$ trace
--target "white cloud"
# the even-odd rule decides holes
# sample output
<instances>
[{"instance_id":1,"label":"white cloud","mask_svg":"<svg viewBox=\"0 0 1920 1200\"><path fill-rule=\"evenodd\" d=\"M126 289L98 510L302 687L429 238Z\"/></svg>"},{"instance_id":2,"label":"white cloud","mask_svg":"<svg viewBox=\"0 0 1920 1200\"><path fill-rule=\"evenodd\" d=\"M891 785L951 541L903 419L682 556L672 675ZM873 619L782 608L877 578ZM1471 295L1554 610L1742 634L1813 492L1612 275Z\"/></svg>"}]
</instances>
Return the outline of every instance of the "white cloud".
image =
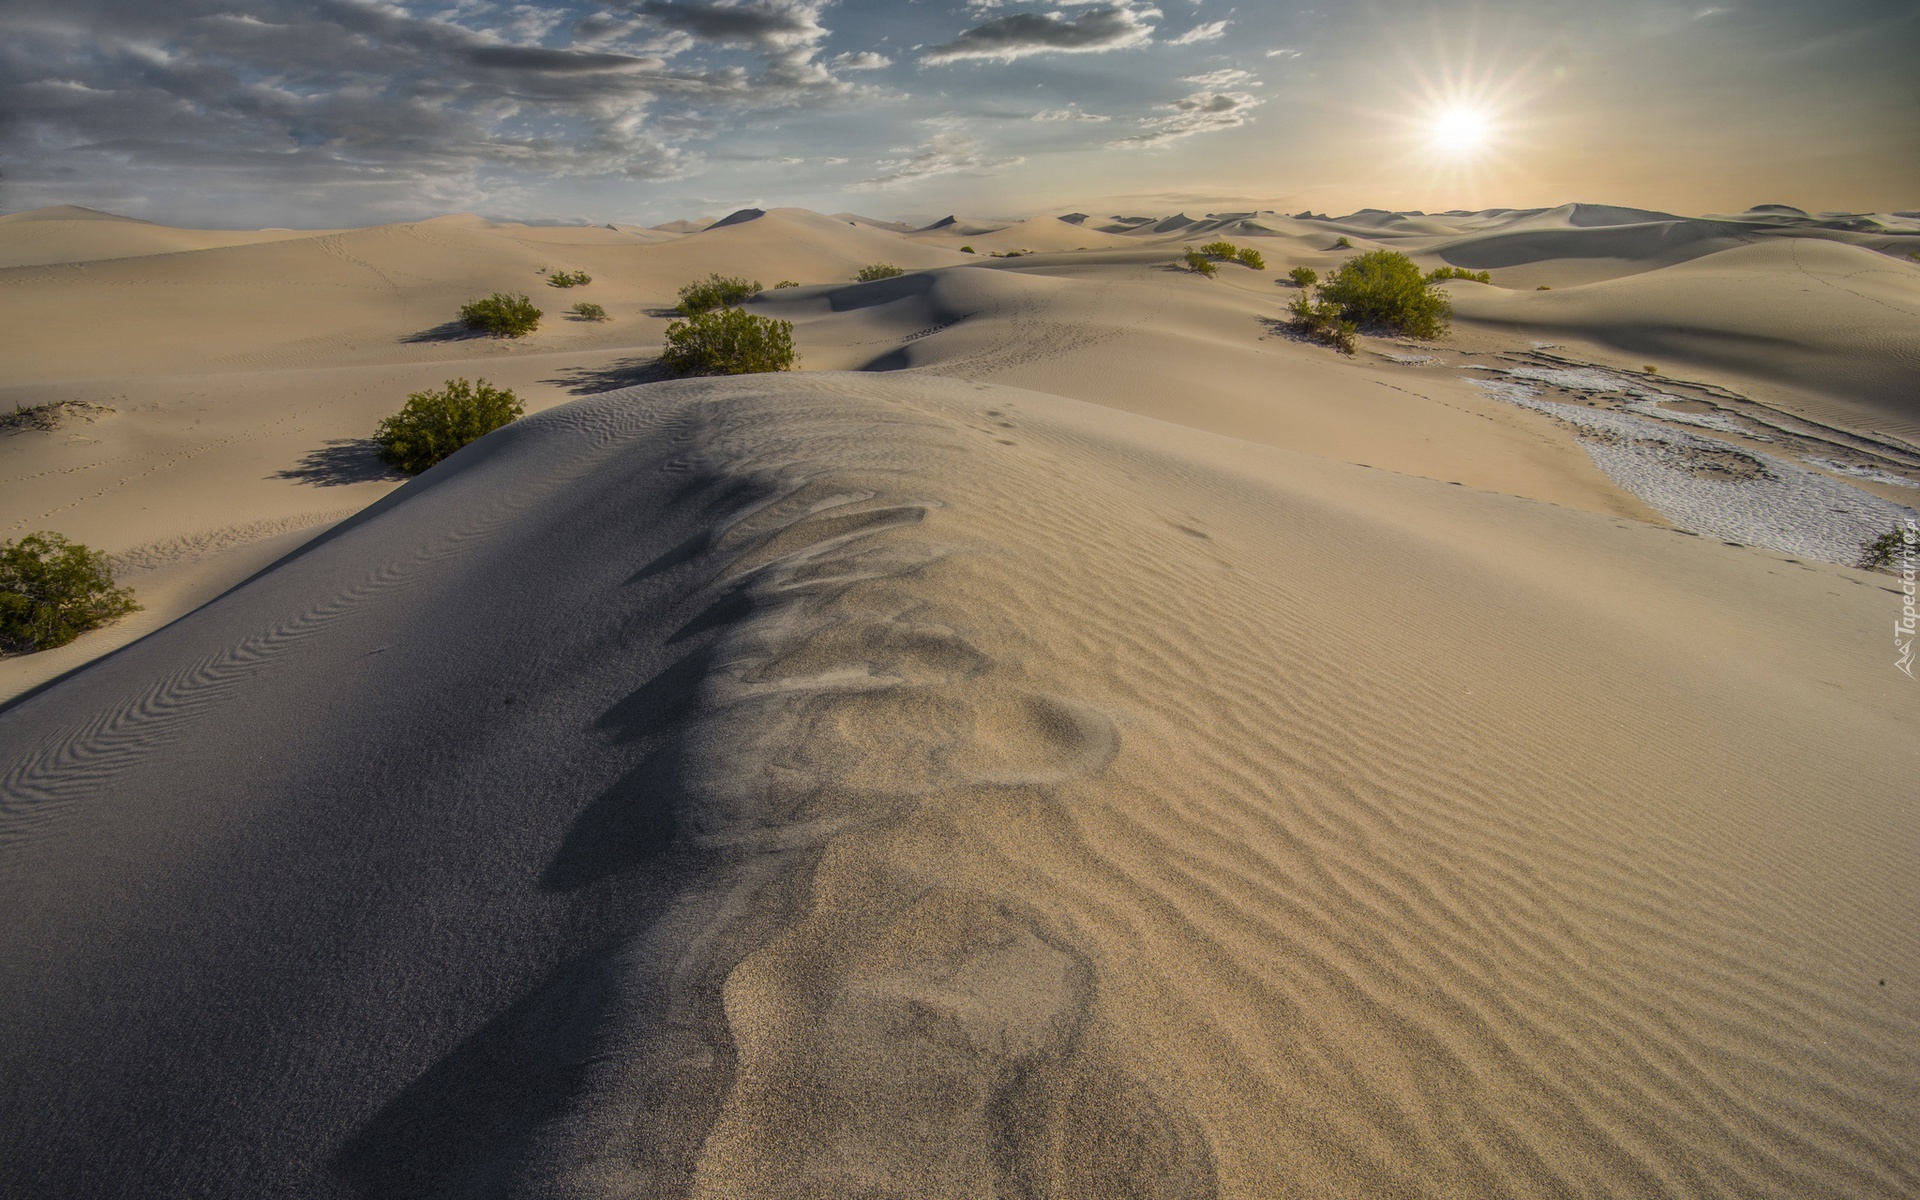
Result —
<instances>
[{"instance_id":1,"label":"white cloud","mask_svg":"<svg viewBox=\"0 0 1920 1200\"><path fill-rule=\"evenodd\" d=\"M1181 35L1170 40L1170 45L1185 45L1218 40L1222 38L1230 22L1223 20L1198 25Z\"/></svg>"},{"instance_id":2,"label":"white cloud","mask_svg":"<svg viewBox=\"0 0 1920 1200\"><path fill-rule=\"evenodd\" d=\"M1086 112L1075 105L1070 104L1066 107L1061 109L1045 110L1034 113L1028 120L1040 122L1105 122L1111 120L1111 116Z\"/></svg>"},{"instance_id":3,"label":"white cloud","mask_svg":"<svg viewBox=\"0 0 1920 1200\"><path fill-rule=\"evenodd\" d=\"M1211 89L1226 87L1252 79L1252 73L1245 70L1232 68L1224 68L1217 70L1183 78L1185 82L1193 83ZM1252 86L1260 86L1257 82Z\"/></svg>"},{"instance_id":4,"label":"white cloud","mask_svg":"<svg viewBox=\"0 0 1920 1200\"><path fill-rule=\"evenodd\" d=\"M892 59L870 50L856 53L843 53L831 60L833 65L843 70L859 71L881 69L892 65Z\"/></svg>"},{"instance_id":5,"label":"white cloud","mask_svg":"<svg viewBox=\"0 0 1920 1200\"><path fill-rule=\"evenodd\" d=\"M907 158L883 160L876 163L883 174L847 185L849 190L884 190L908 185L930 178L953 174L990 174L1001 168L1017 165L1025 161L1022 157L990 159L983 156L973 138L966 133L940 133L931 138L926 149Z\"/></svg>"},{"instance_id":6,"label":"white cloud","mask_svg":"<svg viewBox=\"0 0 1920 1200\"><path fill-rule=\"evenodd\" d=\"M1170 111L1168 116L1144 119L1145 132L1108 143L1115 148L1141 148L1159 145L1203 133L1216 132L1248 123L1250 110L1265 101L1250 94L1200 91L1161 107Z\"/></svg>"}]
</instances>

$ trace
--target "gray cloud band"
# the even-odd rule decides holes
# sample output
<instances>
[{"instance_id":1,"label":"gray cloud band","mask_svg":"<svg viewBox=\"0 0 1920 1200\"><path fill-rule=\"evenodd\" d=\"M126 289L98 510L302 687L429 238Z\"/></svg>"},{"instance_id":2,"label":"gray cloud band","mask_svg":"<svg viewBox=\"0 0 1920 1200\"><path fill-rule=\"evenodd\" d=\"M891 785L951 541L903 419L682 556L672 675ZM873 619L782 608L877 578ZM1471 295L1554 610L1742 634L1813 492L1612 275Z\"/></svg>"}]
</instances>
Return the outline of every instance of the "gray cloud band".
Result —
<instances>
[{"instance_id":1,"label":"gray cloud band","mask_svg":"<svg viewBox=\"0 0 1920 1200\"><path fill-rule=\"evenodd\" d=\"M648 1L581 20L572 8L462 6L425 15L357 0L142 3L96 0L55 5L25 0L0 10L0 144L13 187L110 172L128 178L185 167L313 188L334 186L415 197L424 181L474 177L489 170L660 179L683 175L700 160L669 138L702 131L701 107L752 109L816 102L850 90L815 54L828 32L818 20L827 0L774 0L734 5ZM731 48L758 58L758 63L671 62L691 50ZM569 23L588 25L570 46L528 44Z\"/></svg>"},{"instance_id":2,"label":"gray cloud band","mask_svg":"<svg viewBox=\"0 0 1920 1200\"><path fill-rule=\"evenodd\" d=\"M968 29L950 42L925 48L921 55L922 62L936 64L969 59L1010 60L1042 53L1082 53L1107 51L1149 43L1154 29L1151 20L1160 16L1158 9L1111 5L1091 7L1072 20L1060 14L1010 14Z\"/></svg>"}]
</instances>

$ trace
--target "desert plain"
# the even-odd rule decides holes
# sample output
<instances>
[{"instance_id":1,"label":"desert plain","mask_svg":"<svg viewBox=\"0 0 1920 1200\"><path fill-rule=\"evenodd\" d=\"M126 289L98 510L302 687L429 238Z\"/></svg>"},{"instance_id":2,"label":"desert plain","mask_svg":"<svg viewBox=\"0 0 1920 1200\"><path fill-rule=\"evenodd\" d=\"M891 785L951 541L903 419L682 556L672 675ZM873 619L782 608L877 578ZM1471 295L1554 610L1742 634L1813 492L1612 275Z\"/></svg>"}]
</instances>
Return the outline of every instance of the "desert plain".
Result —
<instances>
[{"instance_id":1,"label":"desert plain","mask_svg":"<svg viewBox=\"0 0 1920 1200\"><path fill-rule=\"evenodd\" d=\"M1920 214L1812 214L1775 205L1707 217L1573 204L1468 213L1059 214L914 225L776 207L659 226L526 226L462 216L337 231L176 229L70 207L0 216L0 540L46 528L106 552L144 608L63 648L0 660L0 1194L25 1196L1058 1197L1913 1197L1920 1186L1920 690L1895 663L1902 577L1853 565L1863 542L1914 516L1920 489ZM1380 248L1493 277L1446 283L1455 325L1436 342L1367 336L1349 357L1287 331L1287 273ZM657 363L678 287L713 271L766 283L748 310L794 322L799 372L678 380ZM513 388L529 414L409 482L376 459L369 435L409 394L459 376ZM492 291L527 292L547 313L525 339L471 337L454 314ZM1185 271L1181 249L1220 238L1260 251L1266 266Z\"/></svg>"}]
</instances>

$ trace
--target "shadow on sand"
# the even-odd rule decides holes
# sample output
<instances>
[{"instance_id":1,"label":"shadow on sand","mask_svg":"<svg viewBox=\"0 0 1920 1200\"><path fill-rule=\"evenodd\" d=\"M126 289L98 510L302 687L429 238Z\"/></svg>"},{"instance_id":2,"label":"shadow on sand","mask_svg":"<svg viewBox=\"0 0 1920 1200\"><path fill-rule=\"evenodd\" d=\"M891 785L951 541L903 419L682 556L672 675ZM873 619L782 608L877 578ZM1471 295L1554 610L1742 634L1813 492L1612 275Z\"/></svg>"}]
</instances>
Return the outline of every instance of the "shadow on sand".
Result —
<instances>
[{"instance_id":1,"label":"shadow on sand","mask_svg":"<svg viewBox=\"0 0 1920 1200\"><path fill-rule=\"evenodd\" d=\"M483 331L471 328L463 320L455 319L434 327L408 335L399 340L403 344L441 343L476 339L490 336Z\"/></svg>"},{"instance_id":2,"label":"shadow on sand","mask_svg":"<svg viewBox=\"0 0 1920 1200\"><path fill-rule=\"evenodd\" d=\"M563 370L557 377L540 381L565 388L571 394L577 396L590 395L642 384L662 381L681 377L654 358L635 357L615 360L596 367L573 367Z\"/></svg>"},{"instance_id":3,"label":"shadow on sand","mask_svg":"<svg viewBox=\"0 0 1920 1200\"><path fill-rule=\"evenodd\" d=\"M403 480L404 475L379 459L377 444L370 439L336 439L304 454L296 466L276 473L270 478L292 480L323 487L375 482Z\"/></svg>"}]
</instances>

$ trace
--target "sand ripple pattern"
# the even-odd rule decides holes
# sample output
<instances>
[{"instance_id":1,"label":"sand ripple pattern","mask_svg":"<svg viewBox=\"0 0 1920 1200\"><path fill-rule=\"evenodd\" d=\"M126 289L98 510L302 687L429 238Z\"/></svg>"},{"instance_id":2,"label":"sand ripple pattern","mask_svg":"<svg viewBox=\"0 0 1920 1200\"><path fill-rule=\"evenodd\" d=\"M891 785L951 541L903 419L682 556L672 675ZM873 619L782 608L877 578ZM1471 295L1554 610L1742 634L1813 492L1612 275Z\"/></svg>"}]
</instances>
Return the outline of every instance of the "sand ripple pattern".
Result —
<instances>
[{"instance_id":1,"label":"sand ripple pattern","mask_svg":"<svg viewBox=\"0 0 1920 1200\"><path fill-rule=\"evenodd\" d=\"M469 553L568 480L586 476L637 422L616 417L585 420L579 412L567 411L537 416L542 425L576 429L581 437L580 454L565 469L492 492L459 521L386 561L360 571L353 583L152 682L86 721L9 757L0 773L0 850L31 841L56 823L62 806L102 792L121 771L162 747L244 689L245 683L286 654L367 605L404 591L411 580L446 560ZM371 520L391 506L382 503L349 525Z\"/></svg>"},{"instance_id":2,"label":"sand ripple pattern","mask_svg":"<svg viewBox=\"0 0 1920 1200\"><path fill-rule=\"evenodd\" d=\"M1242 476L1162 448L1168 433L1024 392L929 377L826 375L654 385L555 409L481 445L466 470L420 479L310 553L337 555L345 583L27 749L0 777L0 850L22 861L161 743L188 745L261 682L507 536L528 514L583 527L609 500L596 477L616 462L669 500L595 534L589 552L618 565L608 597L536 596L540 614L604 604L609 627L581 652L612 682L534 758L543 770L604 754L611 787L567 800L567 844L528 851L541 894L607 903L623 922L451 1039L401 1096L291 1097L288 1112L380 1112L334 1138L319 1195L752 1198L1654 1197L1903 1198L1920 1194L1920 1014L1893 981L1920 959L1912 873L1910 788L1891 764L1839 760L1828 744L1858 711L1700 682L1593 609L1571 643L1554 594L1423 543L1373 498L1392 487L1466 514L1508 502L1390 478L1342 495ZM473 970L459 927L378 977ZM524 771L484 811L511 823L543 792ZM1604 522L1512 504L1500 512L1585 538ZM511 892L518 875L415 885ZM398 1012L382 1034L403 1041L422 1014ZM617 910L610 879L642 901Z\"/></svg>"},{"instance_id":3,"label":"sand ripple pattern","mask_svg":"<svg viewBox=\"0 0 1920 1200\"><path fill-rule=\"evenodd\" d=\"M606 1098L563 1126L547 1126L516 1157L565 1164L566 1187L623 1194L721 1196L1020 1196L1209 1197L1215 1194L1210 1150L1200 1129L1131 1076L1099 1026L1094 964L1046 915L1008 895L888 864L877 848L905 835L928 810L966 809L980 793L1033 793L1103 774L1120 747L1113 721L1094 705L1032 687L976 641L965 614L941 606L929 577L969 567L988 551L943 529L950 502L915 474L875 469L797 471L785 463L830 458L829 447L793 447L758 422L751 450L723 420L676 464L725 496L745 497L698 545L666 556L693 581L680 638L714 635L686 663L641 687L603 722L611 737L641 739L673 720L674 737L640 766L637 794L675 796L675 853L728 865L669 917L619 952L625 997L665 997L671 1033L614 1035L589 1094ZM633 1008L611 1028L659 1030L659 1010ZM862 433L815 411L808 418L850 440ZM946 423L916 422L929 439L952 433ZM702 1138L687 1137L688 1112L701 1112Z\"/></svg>"}]
</instances>

